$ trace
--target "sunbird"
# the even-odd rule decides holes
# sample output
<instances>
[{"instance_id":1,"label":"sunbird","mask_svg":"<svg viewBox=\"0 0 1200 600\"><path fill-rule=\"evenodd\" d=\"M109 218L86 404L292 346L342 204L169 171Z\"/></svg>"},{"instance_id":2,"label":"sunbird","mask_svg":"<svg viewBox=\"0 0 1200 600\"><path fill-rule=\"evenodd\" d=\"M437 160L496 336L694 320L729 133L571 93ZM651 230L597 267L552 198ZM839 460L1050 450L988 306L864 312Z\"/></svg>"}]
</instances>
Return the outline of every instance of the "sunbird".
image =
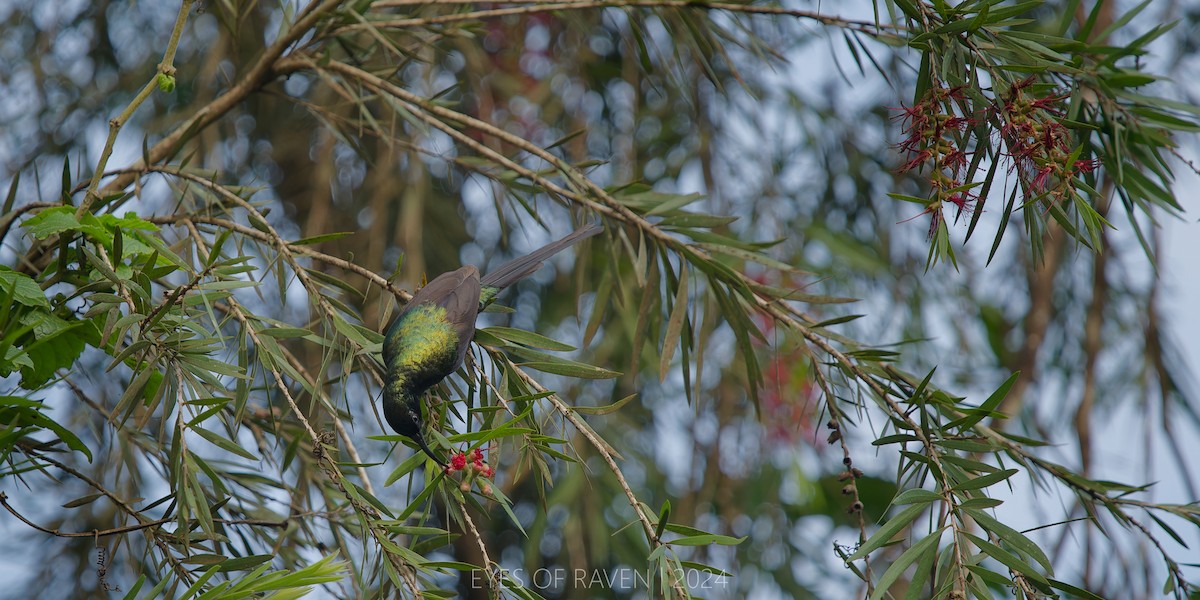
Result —
<instances>
[{"instance_id":1,"label":"sunbird","mask_svg":"<svg viewBox=\"0 0 1200 600\"><path fill-rule=\"evenodd\" d=\"M383 414L396 433L410 438L428 455L445 468L445 463L429 448L422 431L423 422L420 401L426 391L457 370L463 363L473 337L478 313L493 301L500 291L537 271L546 260L574 243L597 234L603 229L600 225L594 224L582 228L529 254L512 260L482 277L475 266L467 265L437 277L420 289L386 328L383 349L386 372L383 391Z\"/></svg>"}]
</instances>

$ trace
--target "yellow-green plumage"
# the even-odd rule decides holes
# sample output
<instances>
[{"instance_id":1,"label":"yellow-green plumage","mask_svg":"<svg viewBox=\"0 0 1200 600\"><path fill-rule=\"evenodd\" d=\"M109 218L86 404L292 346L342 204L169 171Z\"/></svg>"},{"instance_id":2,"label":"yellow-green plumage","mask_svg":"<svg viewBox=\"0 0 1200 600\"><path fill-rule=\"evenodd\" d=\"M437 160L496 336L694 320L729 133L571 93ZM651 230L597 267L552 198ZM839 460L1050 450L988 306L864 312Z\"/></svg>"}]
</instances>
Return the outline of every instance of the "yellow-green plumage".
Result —
<instances>
[{"instance_id":1,"label":"yellow-green plumage","mask_svg":"<svg viewBox=\"0 0 1200 600\"><path fill-rule=\"evenodd\" d=\"M454 352L457 348L458 334L446 319L446 308L432 304L424 304L407 313L397 320L386 341L390 348L389 352L393 358L388 365L388 385L393 394L407 396L429 387L442 378L435 375L444 372L453 372ZM435 377L436 381L427 381Z\"/></svg>"},{"instance_id":2,"label":"yellow-green plumage","mask_svg":"<svg viewBox=\"0 0 1200 600\"><path fill-rule=\"evenodd\" d=\"M481 279L477 269L469 265L439 276L418 291L385 331L384 356L386 371L383 399L383 412L388 423L397 433L411 438L433 459L444 464L429 448L423 437L420 398L426 391L459 368L464 361L475 327L477 313L495 298L499 291L536 271L546 259L574 243L602 231L598 225L582 228L563 238L529 254L506 263Z\"/></svg>"}]
</instances>

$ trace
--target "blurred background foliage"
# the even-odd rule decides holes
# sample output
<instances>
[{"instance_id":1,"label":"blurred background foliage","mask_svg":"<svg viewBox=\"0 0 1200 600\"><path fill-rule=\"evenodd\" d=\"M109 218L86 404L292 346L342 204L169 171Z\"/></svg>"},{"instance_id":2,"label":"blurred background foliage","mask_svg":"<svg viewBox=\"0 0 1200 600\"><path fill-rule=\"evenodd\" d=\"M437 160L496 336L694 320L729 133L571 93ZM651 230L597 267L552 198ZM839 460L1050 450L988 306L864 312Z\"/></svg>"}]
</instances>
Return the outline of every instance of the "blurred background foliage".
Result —
<instances>
[{"instance_id":1,"label":"blurred background foliage","mask_svg":"<svg viewBox=\"0 0 1200 600\"><path fill-rule=\"evenodd\" d=\"M818 598L1049 595L1123 597L1184 596L1199 519L1193 457L1198 421L1192 383L1160 312L1159 221L1181 214L1172 181L1197 127L1193 90L1169 82L1195 71L1196 8L1185 3L993 2L790 3L357 1L160 3L8 1L0 5L0 164L9 193L0 218L5 369L3 489L10 588L25 597L92 597L104 590L241 595L317 584L336 597L493 595L488 573L510 572L508 595L557 597L663 595ZM465 490L378 434L378 331L415 286L461 264L494 265L587 221L604 221L607 233L509 292L481 323L535 332L579 350L499 328L482 333L469 380L453 378L433 402L442 450L482 447L499 475ZM586 589L531 580L537 569L650 571L704 563L729 574L713 588ZM1145 449L1113 467L1111 445ZM1155 479L1172 482L1165 492L1139 488ZM119 117L111 159L103 147Z\"/></svg>"}]
</instances>

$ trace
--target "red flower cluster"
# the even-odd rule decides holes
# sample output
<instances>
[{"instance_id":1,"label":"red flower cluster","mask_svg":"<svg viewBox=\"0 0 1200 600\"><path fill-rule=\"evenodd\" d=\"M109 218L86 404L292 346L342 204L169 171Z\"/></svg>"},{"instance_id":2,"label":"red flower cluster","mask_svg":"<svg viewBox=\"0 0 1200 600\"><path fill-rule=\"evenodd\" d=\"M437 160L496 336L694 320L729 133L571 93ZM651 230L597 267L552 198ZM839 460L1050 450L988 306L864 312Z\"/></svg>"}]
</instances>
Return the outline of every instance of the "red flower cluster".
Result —
<instances>
[{"instance_id":1,"label":"red flower cluster","mask_svg":"<svg viewBox=\"0 0 1200 600\"><path fill-rule=\"evenodd\" d=\"M1035 75L1012 85L1005 98L990 101L987 110L974 110L971 98L965 94L963 86L949 88L935 84L915 106L898 108L904 139L896 146L907 156L904 164L898 168L898 172L923 171L927 165L931 194L923 214L930 213L932 220L929 232L931 238L943 220L942 210L948 203L958 208L956 219L966 210L977 210L978 197L966 190L971 178L967 171L971 152L963 148L971 136L966 131L982 120L976 115L986 115L988 123L998 123L1000 141L1007 147L1012 171L1016 173L1028 194L1046 194L1049 201L1056 202L1074 193L1076 176L1093 171L1100 166L1099 159L1079 159L1073 135L1062 123L1065 116L1061 107L1067 96L1053 93L1038 95Z\"/></svg>"},{"instance_id":2,"label":"red flower cluster","mask_svg":"<svg viewBox=\"0 0 1200 600\"><path fill-rule=\"evenodd\" d=\"M927 164L930 168L928 178L932 189L930 200L922 214L928 213L933 216L928 235L932 237L943 219L942 208L947 202L958 207L957 218L966 210L973 209L976 196L962 189L965 184L970 153L963 148L968 136L963 132L977 123L962 86L951 88L933 86L916 106L899 108L905 139L896 146L908 156L898 172L922 171Z\"/></svg>"},{"instance_id":3,"label":"red flower cluster","mask_svg":"<svg viewBox=\"0 0 1200 600\"><path fill-rule=\"evenodd\" d=\"M995 109L1001 122L1000 137L1008 149L1008 155L1012 161L1011 170L1017 173L1030 194L1048 194L1048 199L1055 202L1074 192L1074 179L1077 175L1094 171L1100 164L1099 159L1078 159L1073 135L1060 121L1065 117L1060 105L1068 96L1053 94L1037 97L1032 90L1037 77L1032 76L1013 85L1003 103Z\"/></svg>"},{"instance_id":4,"label":"red flower cluster","mask_svg":"<svg viewBox=\"0 0 1200 600\"><path fill-rule=\"evenodd\" d=\"M763 385L760 393L762 421L770 445L791 445L813 438L809 433L816 429L812 422L815 388L806 369L803 353L798 347L772 356L769 363L763 371Z\"/></svg>"},{"instance_id":5,"label":"red flower cluster","mask_svg":"<svg viewBox=\"0 0 1200 600\"><path fill-rule=\"evenodd\" d=\"M486 478L492 478L495 474L495 469L484 461L484 454L479 447L470 452L455 453L451 458L450 464L445 471L448 473L467 470L472 473L480 475Z\"/></svg>"},{"instance_id":6,"label":"red flower cluster","mask_svg":"<svg viewBox=\"0 0 1200 600\"><path fill-rule=\"evenodd\" d=\"M751 344L772 353L762 372L763 382L760 392L761 421L771 445L792 444L812 438L808 433L814 429L811 421L814 389L805 368L807 355L801 346L787 342L771 345L764 341L778 338L783 334L777 334L775 319L763 313L755 312L751 317L762 336L751 337ZM764 285L784 286L793 289L803 289L809 285L797 276L782 278L778 272L759 272L748 276L755 282Z\"/></svg>"}]
</instances>

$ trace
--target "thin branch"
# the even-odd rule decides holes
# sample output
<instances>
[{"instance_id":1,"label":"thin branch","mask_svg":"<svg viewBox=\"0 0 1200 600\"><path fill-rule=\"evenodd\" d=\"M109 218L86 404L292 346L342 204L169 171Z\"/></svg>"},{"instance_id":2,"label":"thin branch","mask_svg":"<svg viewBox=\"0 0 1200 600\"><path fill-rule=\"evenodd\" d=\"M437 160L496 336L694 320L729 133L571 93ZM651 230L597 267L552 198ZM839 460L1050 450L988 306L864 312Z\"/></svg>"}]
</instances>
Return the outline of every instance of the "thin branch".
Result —
<instances>
[{"instance_id":1,"label":"thin branch","mask_svg":"<svg viewBox=\"0 0 1200 600\"><path fill-rule=\"evenodd\" d=\"M70 538L92 538L123 534L143 529L157 527L174 522L175 518L164 518L116 528L78 532L64 532L57 529L52 529L39 525L24 516L8 503L8 497L6 493L0 491L0 505L17 518L31 527L39 531L59 537ZM212 522L228 525L244 525L281 528L288 527L288 520L278 521L255 519L228 519L214 518Z\"/></svg>"},{"instance_id":2,"label":"thin branch","mask_svg":"<svg viewBox=\"0 0 1200 600\"><path fill-rule=\"evenodd\" d=\"M492 569L494 564L490 558L486 545L478 529L475 525L464 502L459 498L457 502L459 508L465 524L473 539L476 543L483 558L484 567L487 572L490 591L493 597L499 598L502 585L500 572Z\"/></svg>"},{"instance_id":3,"label":"thin branch","mask_svg":"<svg viewBox=\"0 0 1200 600\"><path fill-rule=\"evenodd\" d=\"M613 455L610 446L602 439L580 418L578 414L562 401L556 393L552 393L506 357L505 360L508 366L521 380L541 394L548 394L545 399L588 440L600 455L618 482L643 529L649 544L655 549L666 546L664 542L656 536L656 527L629 485ZM685 598L689 596L679 580L672 577L671 585L678 597Z\"/></svg>"},{"instance_id":4,"label":"thin branch","mask_svg":"<svg viewBox=\"0 0 1200 600\"><path fill-rule=\"evenodd\" d=\"M848 19L819 13L774 6L683 0L585 0L579 1L545 2L503 2L499 4L521 5L425 17L388 18L347 25L336 30L334 35L349 31L409 28L497 18L508 16L572 10L598 10L606 8L671 8L707 11L721 11L757 15L786 16L815 21L823 25L838 27L881 38L898 39L896 34L907 31L905 25ZM376 2L373 8L383 8L391 6L412 6L419 2L402 0L398 2ZM438 4L457 4L469 2L449 2L439 1Z\"/></svg>"},{"instance_id":5,"label":"thin branch","mask_svg":"<svg viewBox=\"0 0 1200 600\"><path fill-rule=\"evenodd\" d=\"M159 75L173 77L175 72L173 62L185 22L194 0L182 0L174 28L162 61L157 67L157 72L120 114L109 122L109 134L83 201L76 210L76 219L82 218L100 197L97 190L121 128L145 101L158 85Z\"/></svg>"},{"instance_id":6,"label":"thin branch","mask_svg":"<svg viewBox=\"0 0 1200 600\"><path fill-rule=\"evenodd\" d=\"M381 516L375 508L347 491L345 477L325 448L327 444L326 437L317 433L295 399L283 376L272 361L264 363L271 374L273 382L308 435L313 445L313 454L319 467L329 480L362 518L369 532L397 572L403 574L414 596L420 596L420 591L414 576L410 572L413 568L403 557L388 549L388 531L379 524ZM286 250L287 245L277 233L266 224L262 216L246 202L217 184L200 180L227 199L249 210L266 226L268 236L297 272L302 269ZM243 326L247 334L257 347L264 347L259 333L249 325L249 318L231 296L229 302L234 315ZM208 250L203 247L203 240L198 240L202 252L207 260ZM336 420L337 416L335 408L332 412Z\"/></svg>"}]
</instances>

